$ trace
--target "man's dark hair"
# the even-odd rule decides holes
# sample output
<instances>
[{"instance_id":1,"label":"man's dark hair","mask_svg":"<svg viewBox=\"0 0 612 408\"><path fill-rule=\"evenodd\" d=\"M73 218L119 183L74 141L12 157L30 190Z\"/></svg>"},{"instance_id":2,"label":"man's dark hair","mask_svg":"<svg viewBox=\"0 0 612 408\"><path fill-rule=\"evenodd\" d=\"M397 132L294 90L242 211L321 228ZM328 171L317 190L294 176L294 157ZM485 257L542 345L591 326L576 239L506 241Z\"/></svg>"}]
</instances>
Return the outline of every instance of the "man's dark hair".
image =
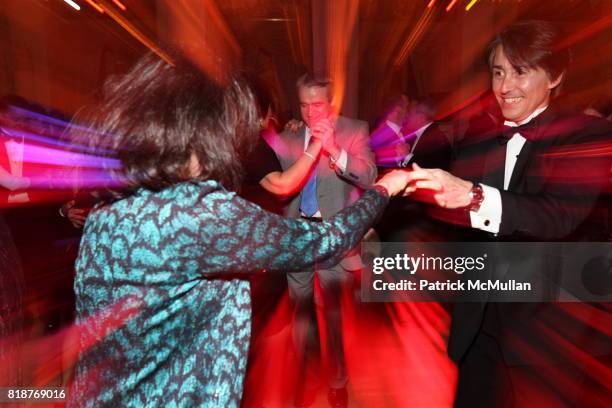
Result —
<instances>
[{"instance_id":1,"label":"man's dark hair","mask_svg":"<svg viewBox=\"0 0 612 408\"><path fill-rule=\"evenodd\" d=\"M206 76L190 62L176 58L175 67L168 64L153 54L147 54L124 76L115 78L105 86L105 94L101 103L87 115L88 129L76 128L89 134L92 146L100 150L110 150L122 163L120 174L132 188L144 187L155 191L179 182L194 179L189 173L188 164L192 154L196 156L202 169L197 180L214 179L230 189L236 189L241 182L242 170L238 157L241 152L251 146L258 136L258 116L252 93L242 80L232 79L225 85L220 85Z\"/></svg>"},{"instance_id":2,"label":"man's dark hair","mask_svg":"<svg viewBox=\"0 0 612 408\"><path fill-rule=\"evenodd\" d=\"M407 108L410 106L411 102L410 98L406 94L398 92L394 92L386 95L383 101L383 105L385 109L385 112L389 112L399 106L403 105Z\"/></svg>"},{"instance_id":3,"label":"man's dark hair","mask_svg":"<svg viewBox=\"0 0 612 408\"><path fill-rule=\"evenodd\" d=\"M318 87L326 88L328 98L330 102L333 94L333 84L331 80L327 77L322 75L314 74L309 71L298 78L296 85L297 89L303 88Z\"/></svg>"},{"instance_id":4,"label":"man's dark hair","mask_svg":"<svg viewBox=\"0 0 612 408\"><path fill-rule=\"evenodd\" d=\"M559 46L562 39L560 31L551 22L535 20L516 22L504 29L492 42L489 46L489 67L491 69L497 47L501 45L507 58L515 69L527 67L532 69L539 67L545 71L552 82L567 71L570 60L570 51L566 48L560 49ZM553 96L557 94L560 88L560 84L553 91Z\"/></svg>"}]
</instances>

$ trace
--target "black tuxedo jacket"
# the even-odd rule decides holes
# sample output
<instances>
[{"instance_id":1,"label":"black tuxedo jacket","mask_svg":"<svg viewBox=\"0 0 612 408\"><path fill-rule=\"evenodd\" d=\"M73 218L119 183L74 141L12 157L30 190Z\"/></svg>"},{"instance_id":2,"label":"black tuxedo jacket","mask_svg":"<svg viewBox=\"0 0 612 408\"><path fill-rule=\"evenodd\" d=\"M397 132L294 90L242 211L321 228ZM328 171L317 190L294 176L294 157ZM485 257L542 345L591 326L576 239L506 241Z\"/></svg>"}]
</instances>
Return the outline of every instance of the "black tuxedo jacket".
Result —
<instances>
[{"instance_id":1,"label":"black tuxedo jacket","mask_svg":"<svg viewBox=\"0 0 612 408\"><path fill-rule=\"evenodd\" d=\"M507 191L503 190L505 156L505 145L500 144L499 138L502 120L485 114L473 120L458 152L458 159L451 164L451 173L459 177L498 188L501 192L502 212L499 234L495 235L469 228L462 230L462 239L469 241L556 241L597 240L598 231L588 227L589 218L601 192L608 182L611 164L610 153L611 128L609 122L583 115L564 112L551 106L536 118L533 140L526 141L518 157ZM598 354L611 353L609 335L590 330L581 321L570 321L574 311L587 308L603 327L612 325L611 312L586 304L562 305L554 303L462 303L455 305L448 348L449 356L459 363L481 330L496 339L508 364L527 364L550 361L558 361L567 358L567 346L556 351L554 337L579 347L588 340L583 351ZM552 257L545 262L525 260L520 265L521 272L539 274L551 282L555 281L554 275L559 269L558 258ZM440 211L437 216L469 227L469 213Z\"/></svg>"}]
</instances>

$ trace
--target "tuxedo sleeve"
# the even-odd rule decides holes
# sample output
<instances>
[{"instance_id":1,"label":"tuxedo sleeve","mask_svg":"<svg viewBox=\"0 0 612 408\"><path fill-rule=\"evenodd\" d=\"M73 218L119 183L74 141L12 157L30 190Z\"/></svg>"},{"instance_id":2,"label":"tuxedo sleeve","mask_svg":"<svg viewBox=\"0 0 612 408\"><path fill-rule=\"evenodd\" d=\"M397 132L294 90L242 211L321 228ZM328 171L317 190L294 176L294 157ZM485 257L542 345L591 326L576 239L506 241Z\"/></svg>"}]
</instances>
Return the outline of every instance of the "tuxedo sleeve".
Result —
<instances>
[{"instance_id":1,"label":"tuxedo sleeve","mask_svg":"<svg viewBox=\"0 0 612 408\"><path fill-rule=\"evenodd\" d=\"M367 188L372 185L377 175L377 171L373 153L369 145L369 135L366 123L356 129L349 147L344 149L346 152L346 165L343 169L337 166L336 169L339 175L356 185L363 188Z\"/></svg>"},{"instance_id":2,"label":"tuxedo sleeve","mask_svg":"<svg viewBox=\"0 0 612 408\"><path fill-rule=\"evenodd\" d=\"M499 235L513 235L530 237L542 240L553 240L562 239L573 233L589 216L602 190L608 184L611 163L610 156L610 126L606 124L586 131L581 135L575 134L543 151L538 152L533 164L525 175L526 191L519 193L500 191L502 203L502 214Z\"/></svg>"}]
</instances>

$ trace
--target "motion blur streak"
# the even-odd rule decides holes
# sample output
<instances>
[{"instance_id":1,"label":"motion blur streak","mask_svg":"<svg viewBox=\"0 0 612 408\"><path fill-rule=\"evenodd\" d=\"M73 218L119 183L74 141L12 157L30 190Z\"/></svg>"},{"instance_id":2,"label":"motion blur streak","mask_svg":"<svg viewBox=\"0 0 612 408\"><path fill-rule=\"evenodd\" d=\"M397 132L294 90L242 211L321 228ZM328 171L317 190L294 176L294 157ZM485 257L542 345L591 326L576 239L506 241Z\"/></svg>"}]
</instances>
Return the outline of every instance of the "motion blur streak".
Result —
<instances>
[{"instance_id":1,"label":"motion blur streak","mask_svg":"<svg viewBox=\"0 0 612 408\"><path fill-rule=\"evenodd\" d=\"M355 301L359 285L359 273L355 272L355 287L344 287L341 304L345 353L349 379L349 389L351 405L367 407L400 407L423 406L450 407L453 401L456 378L456 368L446 355L446 344L451 316L444 307L436 303L361 303ZM282 291L282 278L279 287L280 297L267 296L266 309L255 308L254 321L254 339L251 349L242 407L269 407L291 406L299 375L292 338L291 321L293 308L286 293ZM326 363L319 360L310 363L306 370L306 386L315 407L327 407L325 374ZM325 345L325 334L321 324L324 305L317 300L317 311L321 344ZM315 285L315 299L319 299L319 287ZM257 301L258 285L253 288L255 301Z\"/></svg>"},{"instance_id":2,"label":"motion blur streak","mask_svg":"<svg viewBox=\"0 0 612 408\"><path fill-rule=\"evenodd\" d=\"M465 10L468 11L473 7L478 0L471 0L469 4L466 6Z\"/></svg>"},{"instance_id":3,"label":"motion blur streak","mask_svg":"<svg viewBox=\"0 0 612 408\"><path fill-rule=\"evenodd\" d=\"M447 11L445 12L449 12L454 6L457 2L459 0L451 0L451 1L448 5L445 10Z\"/></svg>"},{"instance_id":4,"label":"motion blur streak","mask_svg":"<svg viewBox=\"0 0 612 408\"><path fill-rule=\"evenodd\" d=\"M434 12L432 8L427 8L406 40L402 46L400 51L394 63L395 67L399 67L403 65L410 54L418 43L421 38L428 28L429 24Z\"/></svg>"},{"instance_id":5,"label":"motion blur streak","mask_svg":"<svg viewBox=\"0 0 612 408\"><path fill-rule=\"evenodd\" d=\"M133 24L119 13L115 11L113 7L108 0L99 0L99 4L110 17L114 20L130 34L157 55L169 64L173 65L171 58L153 41L140 30L136 28Z\"/></svg>"},{"instance_id":6,"label":"motion blur streak","mask_svg":"<svg viewBox=\"0 0 612 408\"><path fill-rule=\"evenodd\" d=\"M566 38L560 45L559 43L559 48L569 47L579 42L583 41L600 32L608 28L612 25L612 13L592 23L581 30L577 31L571 35Z\"/></svg>"},{"instance_id":7,"label":"motion blur streak","mask_svg":"<svg viewBox=\"0 0 612 408\"><path fill-rule=\"evenodd\" d=\"M241 49L219 10L214 0L194 0L177 2L173 0L165 0L162 2L167 12L166 16L168 25L167 40L182 50L204 73L217 82L223 83L228 79L227 74L238 65L241 55Z\"/></svg>"},{"instance_id":8,"label":"motion blur streak","mask_svg":"<svg viewBox=\"0 0 612 408\"><path fill-rule=\"evenodd\" d=\"M329 70L330 76L334 84L333 90L334 94L332 99L337 110L341 108L343 103L346 86L347 76L347 59L352 41L353 33L358 14L359 6L359 0L338 0L327 3L328 11L326 25L328 36L327 62L329 60Z\"/></svg>"},{"instance_id":9,"label":"motion blur streak","mask_svg":"<svg viewBox=\"0 0 612 408\"><path fill-rule=\"evenodd\" d=\"M34 339L22 345L20 355L14 355L14 359L19 359L27 366L27 361L31 361L35 364L30 386L41 386L48 385L63 372L69 372L74 366L79 354L85 352L93 346L101 339L124 326L129 320L140 312L141 301L135 297L125 297L115 304L110 306L101 312L52 334ZM11 343L13 339L9 337L0 340L10 347L15 348ZM0 365L0 379L5 374ZM29 326L26 330L33 330Z\"/></svg>"}]
</instances>

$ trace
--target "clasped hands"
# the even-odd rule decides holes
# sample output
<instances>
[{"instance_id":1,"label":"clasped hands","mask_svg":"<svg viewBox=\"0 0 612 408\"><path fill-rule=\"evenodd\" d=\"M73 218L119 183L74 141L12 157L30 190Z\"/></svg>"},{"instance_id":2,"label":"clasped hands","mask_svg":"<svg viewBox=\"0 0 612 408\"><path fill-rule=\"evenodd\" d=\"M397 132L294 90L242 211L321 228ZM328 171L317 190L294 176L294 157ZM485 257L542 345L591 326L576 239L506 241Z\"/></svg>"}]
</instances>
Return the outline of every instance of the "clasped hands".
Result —
<instances>
[{"instance_id":1,"label":"clasped hands","mask_svg":"<svg viewBox=\"0 0 612 408\"><path fill-rule=\"evenodd\" d=\"M422 168L414 162L412 171L400 170L394 170L382 176L376 184L384 186L392 197L401 194L405 196L415 193L413 199L433 203L443 208L454 209L467 207L470 203L470 192L473 186L472 182L457 177L446 171L439 169L430 169ZM321 148L329 153L332 158L337 158L341 151L335 143L335 130L331 120L326 118L317 122L311 129L313 138L321 142ZM290 129L299 128L301 124L292 123Z\"/></svg>"},{"instance_id":2,"label":"clasped hands","mask_svg":"<svg viewBox=\"0 0 612 408\"><path fill-rule=\"evenodd\" d=\"M318 140L321 144L321 149L329 154L334 160L337 159L341 151L340 147L336 144L335 137L335 128L333 122L330 118L323 118L313 125L311 131L311 135L314 140ZM286 124L285 129L294 132L304 126L304 122L293 119Z\"/></svg>"},{"instance_id":3,"label":"clasped hands","mask_svg":"<svg viewBox=\"0 0 612 408\"><path fill-rule=\"evenodd\" d=\"M311 130L311 134L313 138L320 140L322 146L322 150L328 153L333 160L337 160L340 154L341 150L336 143L335 138L335 128L333 123L329 118L325 118L320 120L315 124L313 126Z\"/></svg>"},{"instance_id":4,"label":"clasped hands","mask_svg":"<svg viewBox=\"0 0 612 408\"><path fill-rule=\"evenodd\" d=\"M384 186L391 196L401 194L405 196L415 193L413 198L420 201L431 202L443 208L454 209L467 207L470 203L470 192L473 186L472 182L461 179L441 169L428 169L422 168L416 164L413 164L413 171L399 170L394 170L384 175L376 184Z\"/></svg>"}]
</instances>

